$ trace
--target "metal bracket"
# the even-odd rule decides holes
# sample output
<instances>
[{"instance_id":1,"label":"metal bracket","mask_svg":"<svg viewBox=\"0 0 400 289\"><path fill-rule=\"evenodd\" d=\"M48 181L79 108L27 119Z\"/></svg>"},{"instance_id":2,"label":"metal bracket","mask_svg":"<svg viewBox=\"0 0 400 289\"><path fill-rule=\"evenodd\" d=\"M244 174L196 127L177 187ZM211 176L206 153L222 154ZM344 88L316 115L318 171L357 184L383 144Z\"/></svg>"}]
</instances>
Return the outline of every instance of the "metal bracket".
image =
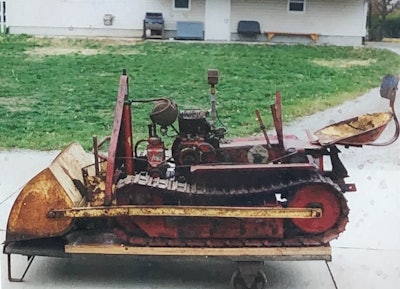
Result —
<instances>
[{"instance_id":1,"label":"metal bracket","mask_svg":"<svg viewBox=\"0 0 400 289\"><path fill-rule=\"evenodd\" d=\"M330 275L332 281L335 289L339 289L337 285L336 281L330 267L327 260L326 262L325 260L326 265Z\"/></svg>"},{"instance_id":2,"label":"metal bracket","mask_svg":"<svg viewBox=\"0 0 400 289\"><path fill-rule=\"evenodd\" d=\"M33 261L35 257L36 256L32 255L27 256L27 265L21 277L20 278L16 278L12 277L12 272L11 268L12 268L11 258L11 254L7 254L7 258L8 280L11 282L22 282Z\"/></svg>"},{"instance_id":3,"label":"metal bracket","mask_svg":"<svg viewBox=\"0 0 400 289\"><path fill-rule=\"evenodd\" d=\"M234 289L238 288L243 289L258 288L265 289L267 284L267 279L265 274L262 269L264 262L260 261L239 261L236 262L238 266L238 270L233 273L231 280L231 285Z\"/></svg>"}]
</instances>

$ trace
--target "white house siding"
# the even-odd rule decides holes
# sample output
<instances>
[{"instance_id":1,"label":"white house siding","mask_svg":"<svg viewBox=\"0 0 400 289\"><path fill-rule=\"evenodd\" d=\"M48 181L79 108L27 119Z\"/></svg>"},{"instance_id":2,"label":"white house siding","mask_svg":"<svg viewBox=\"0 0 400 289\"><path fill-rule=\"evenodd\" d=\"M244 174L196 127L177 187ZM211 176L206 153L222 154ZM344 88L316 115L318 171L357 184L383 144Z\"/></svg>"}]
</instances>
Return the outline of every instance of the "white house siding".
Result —
<instances>
[{"instance_id":1,"label":"white house siding","mask_svg":"<svg viewBox=\"0 0 400 289\"><path fill-rule=\"evenodd\" d=\"M231 30L233 34L237 31L237 23L241 20L254 20L259 22L261 27L261 32L281 32L304 33L319 33L321 36L318 43L360 45L363 37L366 33L366 21L365 0L306 0L306 7L305 12L288 12L288 0L232 0L231 25ZM273 40L279 39L278 35ZM304 39L310 42L310 39Z\"/></svg>"},{"instance_id":2,"label":"white house siding","mask_svg":"<svg viewBox=\"0 0 400 289\"><path fill-rule=\"evenodd\" d=\"M6 29L6 15L5 2L4 0L0 0L0 33L5 33Z\"/></svg>"},{"instance_id":3,"label":"white house siding","mask_svg":"<svg viewBox=\"0 0 400 289\"><path fill-rule=\"evenodd\" d=\"M191 7L189 11L173 9L173 0L31 0L7 0L7 24L10 32L15 34L22 33L37 35L96 36L133 37L142 37L143 18L146 12L162 12L165 20L166 37L174 36L177 21L199 21L205 23L205 14L206 0L191 0ZM288 12L288 0L231 0L231 24L232 40L238 39L236 32L239 20L255 20L260 22L262 32L269 31L308 33L317 33L321 35L317 43L322 44L360 45L362 38L366 33L366 0L306 0L306 11L302 13ZM286 42L295 41L311 43L311 40L306 37L286 37L275 36L271 41L278 42L282 40ZM114 17L113 26L104 25L103 18L105 14L112 14ZM263 35L258 38L264 42L267 38Z\"/></svg>"},{"instance_id":4,"label":"white house siding","mask_svg":"<svg viewBox=\"0 0 400 289\"><path fill-rule=\"evenodd\" d=\"M75 36L79 35L88 36L125 36L138 37L142 35L143 20L146 12L162 12L165 20L165 29L176 29L176 21L204 21L205 0L192 0L190 11L181 11L173 9L173 0L34 0L12 0L7 2L7 20L10 33L21 33L47 35L70 35ZM105 14L110 14L114 16L113 26L108 26L104 25L103 18Z\"/></svg>"},{"instance_id":5,"label":"white house siding","mask_svg":"<svg viewBox=\"0 0 400 289\"><path fill-rule=\"evenodd\" d=\"M172 9L172 0L160 0L157 2L165 2L168 4L163 6L163 10L164 16L166 29L171 30L176 30L176 21L198 21L204 23L205 19L205 4L206 0L191 0L191 7L190 11L181 11Z\"/></svg>"},{"instance_id":6,"label":"white house siding","mask_svg":"<svg viewBox=\"0 0 400 289\"><path fill-rule=\"evenodd\" d=\"M51 35L112 35L116 30L120 30L120 33L130 35L127 31L132 30L133 26L138 26L144 14L144 1L114 0L37 0L33 1L19 0L8 1L8 23L10 33L21 33ZM103 18L105 14L112 14L114 17L113 26L105 26L103 22ZM147 1L149 5L156 1Z\"/></svg>"}]
</instances>

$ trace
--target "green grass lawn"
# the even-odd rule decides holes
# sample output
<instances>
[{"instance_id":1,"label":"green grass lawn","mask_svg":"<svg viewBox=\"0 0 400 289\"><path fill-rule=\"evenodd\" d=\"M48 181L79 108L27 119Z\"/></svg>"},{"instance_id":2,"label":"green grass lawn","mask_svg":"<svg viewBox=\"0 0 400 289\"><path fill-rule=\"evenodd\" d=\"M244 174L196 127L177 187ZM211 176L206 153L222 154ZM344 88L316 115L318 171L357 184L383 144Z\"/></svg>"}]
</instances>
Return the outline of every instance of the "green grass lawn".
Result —
<instances>
[{"instance_id":1,"label":"green grass lawn","mask_svg":"<svg viewBox=\"0 0 400 289\"><path fill-rule=\"evenodd\" d=\"M166 96L178 103L180 108L209 108L209 87L206 80L206 71L212 67L220 71L220 83L217 87L219 116L229 129L229 136L247 135L260 133L254 110L259 108L265 121L270 126L269 105L273 102L275 91L280 89L283 99L284 121L289 121L301 116L307 115L357 96L369 89L378 86L382 77L387 73L399 73L400 57L391 52L364 48L312 46L302 46L187 43L122 41L32 38L25 36L1 35L0 40L0 150L16 147L45 150L62 148L72 141L78 141L88 150L91 146L91 137L95 134L102 137L110 134L120 73L124 67L130 76L130 98L144 98ZM133 105L134 134L136 139L146 136L151 105Z\"/></svg>"}]
</instances>

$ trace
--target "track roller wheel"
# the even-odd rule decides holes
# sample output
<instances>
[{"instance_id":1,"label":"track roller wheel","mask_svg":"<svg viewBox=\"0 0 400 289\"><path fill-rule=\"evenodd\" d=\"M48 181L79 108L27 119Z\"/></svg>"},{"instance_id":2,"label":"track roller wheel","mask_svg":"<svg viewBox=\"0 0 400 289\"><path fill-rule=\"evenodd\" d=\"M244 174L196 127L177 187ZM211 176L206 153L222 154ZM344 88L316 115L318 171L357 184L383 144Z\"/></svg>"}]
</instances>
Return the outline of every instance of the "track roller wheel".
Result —
<instances>
[{"instance_id":1,"label":"track roller wheel","mask_svg":"<svg viewBox=\"0 0 400 289\"><path fill-rule=\"evenodd\" d=\"M313 219L292 219L292 222L303 232L315 234L323 233L333 227L341 216L341 210L340 201L336 189L328 184L310 184L304 186L297 191L294 197L289 203L289 207L298 208L322 208L322 217Z\"/></svg>"},{"instance_id":2,"label":"track roller wheel","mask_svg":"<svg viewBox=\"0 0 400 289\"><path fill-rule=\"evenodd\" d=\"M255 275L242 275L241 271L238 268L233 274L231 278L231 285L233 289L265 289L267 284L267 279L265 274L260 268Z\"/></svg>"}]
</instances>

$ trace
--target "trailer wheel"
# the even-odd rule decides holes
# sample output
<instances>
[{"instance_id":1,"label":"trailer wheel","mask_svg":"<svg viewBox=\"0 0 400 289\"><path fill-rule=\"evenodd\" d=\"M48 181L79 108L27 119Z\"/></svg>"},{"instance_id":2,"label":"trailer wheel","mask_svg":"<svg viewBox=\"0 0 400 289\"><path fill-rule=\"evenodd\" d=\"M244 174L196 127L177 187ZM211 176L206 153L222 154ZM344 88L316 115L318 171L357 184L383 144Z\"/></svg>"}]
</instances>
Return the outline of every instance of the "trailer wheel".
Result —
<instances>
[{"instance_id":1,"label":"trailer wheel","mask_svg":"<svg viewBox=\"0 0 400 289\"><path fill-rule=\"evenodd\" d=\"M247 276L246 280L242 275L239 269L232 274L231 281L231 285L233 289L266 289L267 287L267 279L265 274L261 269L257 271L256 275Z\"/></svg>"}]
</instances>

